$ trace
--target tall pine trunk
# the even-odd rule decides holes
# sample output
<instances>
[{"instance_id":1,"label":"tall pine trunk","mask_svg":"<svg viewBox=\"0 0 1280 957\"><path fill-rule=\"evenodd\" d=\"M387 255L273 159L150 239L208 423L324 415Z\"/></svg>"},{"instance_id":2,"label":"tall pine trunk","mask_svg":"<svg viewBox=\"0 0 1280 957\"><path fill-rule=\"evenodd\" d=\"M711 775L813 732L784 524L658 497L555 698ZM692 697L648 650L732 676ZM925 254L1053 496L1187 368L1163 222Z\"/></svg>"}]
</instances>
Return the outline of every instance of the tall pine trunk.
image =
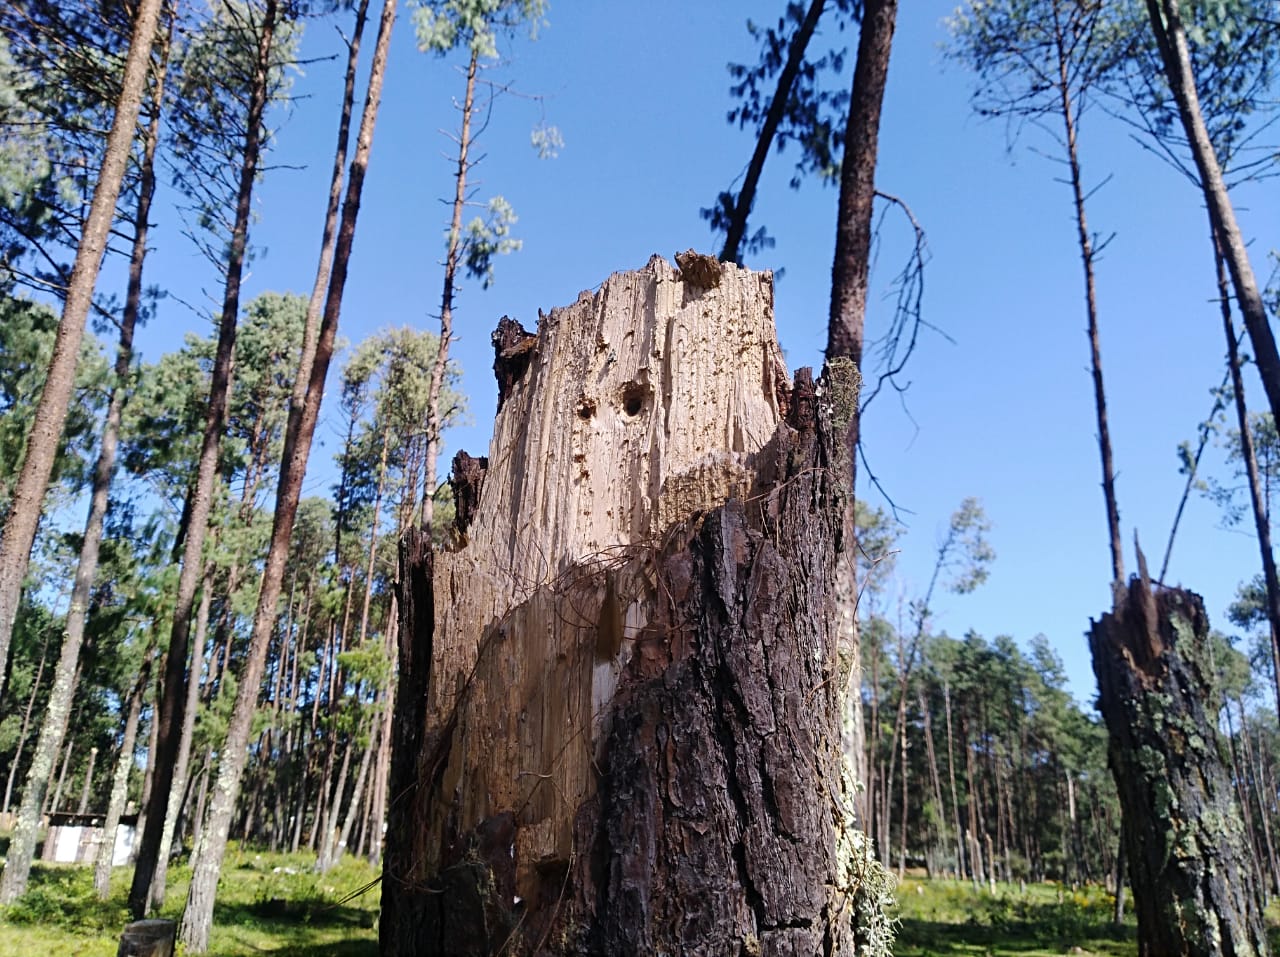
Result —
<instances>
[{"instance_id":1,"label":"tall pine trunk","mask_svg":"<svg viewBox=\"0 0 1280 957\"><path fill-rule=\"evenodd\" d=\"M114 850L119 822L127 800L129 778L135 762L135 749L137 732L142 705L149 685L153 648L148 649L131 696L115 770L95 866L94 877L95 890L100 901L108 899L110 878L113 866Z\"/></svg>"},{"instance_id":2,"label":"tall pine trunk","mask_svg":"<svg viewBox=\"0 0 1280 957\"><path fill-rule=\"evenodd\" d=\"M1095 272L1095 252L1086 214L1086 196L1079 158L1077 138L1076 108L1071 96L1069 39L1060 28L1056 35L1061 116L1077 229L1077 237L1085 279L1085 300L1096 418L1111 562L1113 593L1118 594L1124 579L1123 556L1113 457L1102 368Z\"/></svg>"},{"instance_id":3,"label":"tall pine trunk","mask_svg":"<svg viewBox=\"0 0 1280 957\"><path fill-rule=\"evenodd\" d=\"M246 750L261 683L266 654L275 625L293 527L328 370L334 347L362 193L370 155L396 9L396 0L384 0L355 152L350 169L328 290L314 357L308 368L300 364L298 375L308 381L302 406L291 408L285 438L270 545L264 567L250 641L205 826L194 855L192 879L180 930L181 939L191 954L207 950L217 884L247 756Z\"/></svg>"},{"instance_id":4,"label":"tall pine trunk","mask_svg":"<svg viewBox=\"0 0 1280 957\"><path fill-rule=\"evenodd\" d=\"M1239 434L1241 456L1245 465L1256 538L1261 558L1273 666L1272 670L1278 705L1280 705L1280 582L1272 544L1269 511L1263 488L1248 414L1240 360L1229 300L1221 244L1215 239L1215 260L1224 333L1227 341L1227 358Z\"/></svg>"},{"instance_id":5,"label":"tall pine trunk","mask_svg":"<svg viewBox=\"0 0 1280 957\"><path fill-rule=\"evenodd\" d=\"M1227 263L1244 323L1252 344L1256 363L1273 416L1280 423L1280 356L1224 179L1219 161L1202 116L1179 0L1147 0L1146 5L1170 90L1173 95L1195 165L1214 231Z\"/></svg>"},{"instance_id":6,"label":"tall pine trunk","mask_svg":"<svg viewBox=\"0 0 1280 957\"><path fill-rule=\"evenodd\" d=\"M865 0L842 158L826 361L847 360L857 371L862 365L879 131L898 4L896 0ZM859 781L867 778L862 763L861 671L857 611L856 461L860 435L860 415L855 394L835 399L851 407L839 414L847 423L843 454L838 466L849 484L841 535L843 544L836 600L847 705L853 713L846 725L845 749Z\"/></svg>"},{"instance_id":7,"label":"tall pine trunk","mask_svg":"<svg viewBox=\"0 0 1280 957\"><path fill-rule=\"evenodd\" d=\"M145 92L147 74L159 22L161 0L139 0L115 112L94 194L77 250L48 371L27 440L22 468L15 485L6 521L0 533L0 697L22 587L71 396L81 344L101 262L105 251ZM0 902L9 902L13 887L25 887L26 875L15 883L0 884Z\"/></svg>"},{"instance_id":8,"label":"tall pine trunk","mask_svg":"<svg viewBox=\"0 0 1280 957\"><path fill-rule=\"evenodd\" d=\"M474 107L479 54L473 49L469 59L462 113L462 121L455 177L455 188L442 285L439 340L428 386L424 491L421 509L421 526L430 532L434 517L434 497L443 418L440 407L452 338L452 309L462 248L462 216L467 197L467 180L471 164L469 153L472 143L471 127Z\"/></svg>"},{"instance_id":9,"label":"tall pine trunk","mask_svg":"<svg viewBox=\"0 0 1280 957\"><path fill-rule=\"evenodd\" d=\"M254 188L259 172L273 45L280 12L279 0L267 0L259 30L252 85L250 90L235 211L227 261L223 299L204 430L195 483L190 494L189 519L158 713L157 749L152 762L153 785L128 900L129 911L136 920L145 916L160 853L166 814L180 741L188 679L187 664L194 598L204 567L202 551L208 528L222 434L225 424L233 374L232 366Z\"/></svg>"},{"instance_id":10,"label":"tall pine trunk","mask_svg":"<svg viewBox=\"0 0 1280 957\"><path fill-rule=\"evenodd\" d=\"M804 60L807 47L815 32L825 7L825 0L810 0L810 4L788 47L787 58L779 75L777 84L744 177L742 188L734 199L726 229L726 239L720 255L721 260L740 264L742 257L741 248L746 236L747 224L752 211L759 182L778 129L786 114L792 91Z\"/></svg>"},{"instance_id":11,"label":"tall pine trunk","mask_svg":"<svg viewBox=\"0 0 1280 957\"><path fill-rule=\"evenodd\" d=\"M32 771L52 763L66 733L89 610L90 594L96 575L118 445L122 413L129 386L134 334L141 309L143 293L143 269L147 251L148 222L155 185L154 167L168 47L166 42L160 59L144 141L125 305L122 313L113 380L98 458L94 469L89 508L70 599L62 648L55 668L53 684L32 763ZM25 891L34 855L46 775L29 774L0 884L0 903L10 903Z\"/></svg>"},{"instance_id":12,"label":"tall pine trunk","mask_svg":"<svg viewBox=\"0 0 1280 957\"><path fill-rule=\"evenodd\" d=\"M214 565L210 561L206 567L197 614L195 639L193 644L190 676L187 685L179 743L165 814L160 846L151 885L150 908L157 910L165 903L168 868L179 819L188 796L192 744L201 690L200 682L204 664L204 653L211 611L214 582Z\"/></svg>"}]
</instances>

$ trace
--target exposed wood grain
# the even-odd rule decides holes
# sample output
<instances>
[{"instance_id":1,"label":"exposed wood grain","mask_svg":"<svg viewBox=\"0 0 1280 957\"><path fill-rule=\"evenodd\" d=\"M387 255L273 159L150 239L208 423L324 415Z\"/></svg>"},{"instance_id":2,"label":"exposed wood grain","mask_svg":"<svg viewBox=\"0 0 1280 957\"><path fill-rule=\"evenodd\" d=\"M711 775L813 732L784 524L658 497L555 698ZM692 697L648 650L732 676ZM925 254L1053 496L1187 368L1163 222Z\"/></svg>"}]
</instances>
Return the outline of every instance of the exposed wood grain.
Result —
<instances>
[{"instance_id":1,"label":"exposed wood grain","mask_svg":"<svg viewBox=\"0 0 1280 957\"><path fill-rule=\"evenodd\" d=\"M851 953L857 932L852 893L861 873L848 844L848 796L840 757L839 694L831 605L842 491L826 468L831 442L812 377L803 377L797 430L783 420L791 392L773 324L771 277L725 265L715 286L687 281L656 256L642 271L614 275L595 292L541 319L535 344L518 339L529 368L510 378L464 545L434 558L432 620L421 620L423 601L405 602L404 632L433 633L429 685L398 719L419 723L396 744L418 749L415 760L398 757L384 885L383 954L464 953ZM407 557L402 593L422 577ZM405 638L418 669L424 641ZM393 865L392 841L413 848Z\"/></svg>"}]
</instances>

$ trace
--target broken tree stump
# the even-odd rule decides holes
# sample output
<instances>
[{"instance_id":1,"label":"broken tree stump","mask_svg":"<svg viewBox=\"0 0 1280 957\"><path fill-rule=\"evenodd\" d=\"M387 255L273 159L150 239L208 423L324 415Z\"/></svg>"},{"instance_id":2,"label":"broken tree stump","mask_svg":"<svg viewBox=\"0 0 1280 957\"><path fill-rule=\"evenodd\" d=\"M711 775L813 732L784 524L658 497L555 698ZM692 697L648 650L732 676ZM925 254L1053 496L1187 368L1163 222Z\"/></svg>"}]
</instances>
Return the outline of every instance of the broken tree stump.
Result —
<instances>
[{"instance_id":1,"label":"broken tree stump","mask_svg":"<svg viewBox=\"0 0 1280 957\"><path fill-rule=\"evenodd\" d=\"M852 786L841 759L841 674L831 607L845 486L828 466L844 433L805 369L794 401L774 328L771 276L727 265L681 272L656 256L642 271L615 275L572 305L542 317L535 338L505 320L494 340L503 398L481 483L468 458L455 478L475 495L457 549L433 554L417 532L402 542L400 667L380 938L383 955L476 954L878 954L887 940L884 878L852 824Z\"/></svg>"},{"instance_id":2,"label":"broken tree stump","mask_svg":"<svg viewBox=\"0 0 1280 957\"><path fill-rule=\"evenodd\" d=\"M1181 589L1152 588L1140 555L1140 572L1119 595L1115 611L1093 623L1089 635L1094 670L1099 684L1099 706L1109 731L1109 761L1122 805L1122 839L1128 863L1142 957L1218 957L1268 954L1258 877L1233 787L1219 746L1209 625L1200 596Z\"/></svg>"}]
</instances>

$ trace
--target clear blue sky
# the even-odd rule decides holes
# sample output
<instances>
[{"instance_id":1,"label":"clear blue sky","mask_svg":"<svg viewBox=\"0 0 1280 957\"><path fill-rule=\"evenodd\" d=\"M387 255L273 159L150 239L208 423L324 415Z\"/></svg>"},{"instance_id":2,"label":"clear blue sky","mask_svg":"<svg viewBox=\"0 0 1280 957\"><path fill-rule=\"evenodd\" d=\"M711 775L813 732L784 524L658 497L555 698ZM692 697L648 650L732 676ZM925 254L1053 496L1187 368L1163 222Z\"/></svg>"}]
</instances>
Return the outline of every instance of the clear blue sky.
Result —
<instances>
[{"instance_id":1,"label":"clear blue sky","mask_svg":"<svg viewBox=\"0 0 1280 957\"><path fill-rule=\"evenodd\" d=\"M971 78L939 52L950 3L903 3L884 112L878 184L908 201L929 234L925 317L955 340L926 334L905 376L913 384L903 403L886 395L870 410L863 430L873 467L910 524L899 565L907 598L926 585L937 535L964 496L979 496L995 526L992 540L998 556L987 584L973 595L937 599L938 626L956 634L1047 636L1063 657L1076 698L1090 702L1095 691L1083 631L1109 603L1109 568L1078 258L1069 193L1055 165L1026 147L1050 148L1033 130L1009 151L1004 126L973 117L967 101ZM546 104L510 96L497 103L482 144L481 199L500 192L516 207L524 250L499 262L493 289L464 288L455 319L474 425L448 435L448 449L486 450L495 403L488 333L504 312L533 327L538 310L566 304L616 271L641 267L652 253L716 247L698 212L746 165L753 139L728 126L728 62L755 60L745 19L774 20L784 2L554 2L538 40L507 43L513 63L499 75ZM1220 381L1223 347L1203 210L1191 187L1131 142L1117 122L1096 110L1083 118L1082 159L1091 183L1114 176L1090 203L1091 226L1102 235L1117 233L1098 267L1102 336L1125 542L1138 530L1151 563L1158 566L1180 489L1174 450L1209 409L1208 389ZM395 324L435 328L452 146L438 131L456 125L450 101L462 94L456 64L417 53L408 16L401 14L340 327L350 341ZM341 83L341 58L308 65L271 161L280 166L264 179L253 241L260 251L245 291L310 291ZM791 368L822 363L837 192L812 183L790 191L791 153L771 157L756 215L778 242L751 266L786 270L776 287L779 331ZM1212 620L1221 627L1236 585L1259 565L1251 537L1220 528L1212 505L1195 498L1185 519L1169 578L1204 594ZM160 213L151 279L194 302L217 282L166 212ZM1271 272L1266 252L1278 243L1275 186L1240 193L1243 227L1261 280ZM889 284L908 251L899 233L887 234L874 271L869 330L872 337L890 315ZM139 339L148 358L174 347L201 320L170 299ZM332 394L307 486L317 492L330 485L337 438ZM544 114L566 139L559 159L539 161L528 135ZM311 23L303 51L308 58L341 51L332 21ZM820 38L825 46L856 46L856 33Z\"/></svg>"}]
</instances>

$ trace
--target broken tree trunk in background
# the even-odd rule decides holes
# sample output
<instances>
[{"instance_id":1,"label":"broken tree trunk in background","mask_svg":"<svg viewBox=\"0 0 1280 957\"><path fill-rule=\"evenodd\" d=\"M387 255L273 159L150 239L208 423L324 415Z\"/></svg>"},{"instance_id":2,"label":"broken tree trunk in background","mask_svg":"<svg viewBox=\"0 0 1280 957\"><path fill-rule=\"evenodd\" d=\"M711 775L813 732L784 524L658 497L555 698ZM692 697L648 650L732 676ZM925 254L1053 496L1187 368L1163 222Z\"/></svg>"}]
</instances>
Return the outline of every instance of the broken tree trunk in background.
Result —
<instances>
[{"instance_id":1,"label":"broken tree trunk in background","mask_svg":"<svg viewBox=\"0 0 1280 957\"><path fill-rule=\"evenodd\" d=\"M845 484L827 465L845 427L831 422L806 369L789 383L773 325L771 276L682 255L678 271L656 256L641 272L614 275L594 294L542 318L536 337L505 320L494 339L501 405L488 458L454 463L461 522L456 550L432 554L419 533L402 544L400 673L380 934L383 955L529 953L843 954L884 952L883 881L853 825L850 779L842 765L839 708L845 675L839 672L832 602Z\"/></svg>"},{"instance_id":2,"label":"broken tree trunk in background","mask_svg":"<svg viewBox=\"0 0 1280 957\"><path fill-rule=\"evenodd\" d=\"M1099 705L1109 730L1109 759L1122 807L1122 831L1139 931L1139 952L1143 955L1267 955L1258 878L1217 736L1213 665L1207 617L1200 597L1180 589L1153 589L1140 555L1140 572L1117 597L1116 610L1092 625L1089 638L1099 689Z\"/></svg>"}]
</instances>

